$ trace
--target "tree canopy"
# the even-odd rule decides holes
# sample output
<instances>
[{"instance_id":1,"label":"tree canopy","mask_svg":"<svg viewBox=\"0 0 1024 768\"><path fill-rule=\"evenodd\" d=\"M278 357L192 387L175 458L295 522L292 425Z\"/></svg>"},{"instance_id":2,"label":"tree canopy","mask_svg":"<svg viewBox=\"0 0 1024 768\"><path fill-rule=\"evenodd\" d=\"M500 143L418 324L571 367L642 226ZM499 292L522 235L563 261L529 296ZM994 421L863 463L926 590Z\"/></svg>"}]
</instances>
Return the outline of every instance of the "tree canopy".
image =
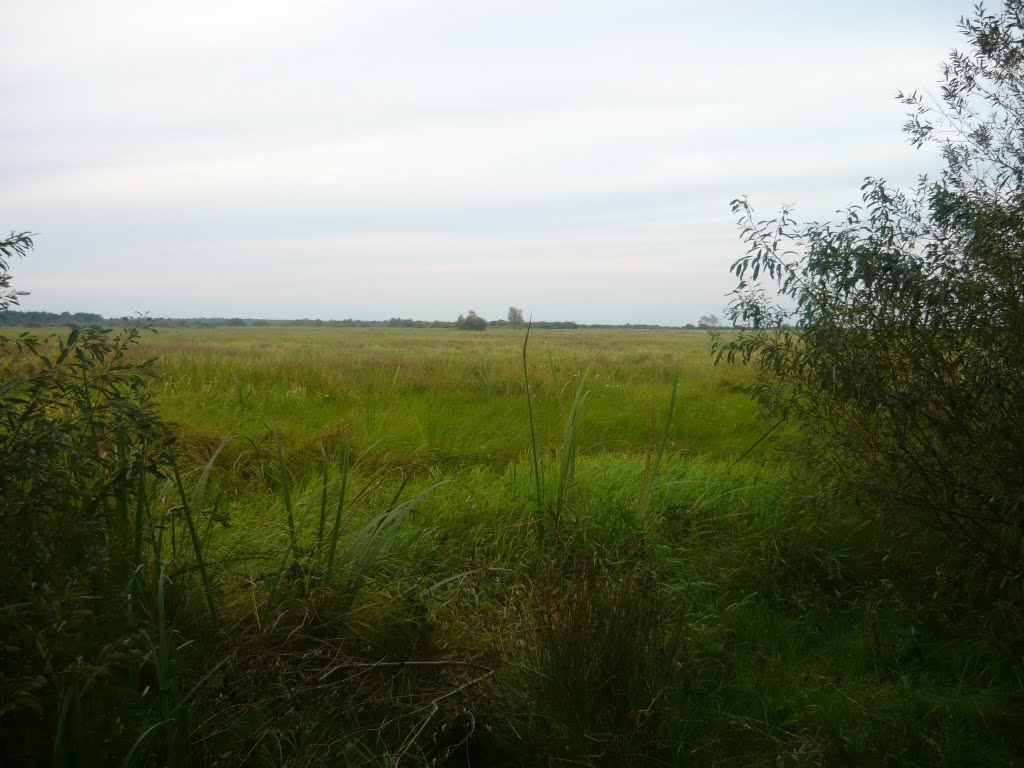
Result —
<instances>
[{"instance_id":1,"label":"tree canopy","mask_svg":"<svg viewBox=\"0 0 1024 768\"><path fill-rule=\"evenodd\" d=\"M523 325L525 321L522 309L514 306L510 306L508 311L507 320L512 327L517 329Z\"/></svg>"},{"instance_id":2,"label":"tree canopy","mask_svg":"<svg viewBox=\"0 0 1024 768\"><path fill-rule=\"evenodd\" d=\"M460 330L464 330L483 331L487 329L488 325L487 320L477 315L474 310L469 310L468 315L460 315L456 322L456 328Z\"/></svg>"}]
</instances>

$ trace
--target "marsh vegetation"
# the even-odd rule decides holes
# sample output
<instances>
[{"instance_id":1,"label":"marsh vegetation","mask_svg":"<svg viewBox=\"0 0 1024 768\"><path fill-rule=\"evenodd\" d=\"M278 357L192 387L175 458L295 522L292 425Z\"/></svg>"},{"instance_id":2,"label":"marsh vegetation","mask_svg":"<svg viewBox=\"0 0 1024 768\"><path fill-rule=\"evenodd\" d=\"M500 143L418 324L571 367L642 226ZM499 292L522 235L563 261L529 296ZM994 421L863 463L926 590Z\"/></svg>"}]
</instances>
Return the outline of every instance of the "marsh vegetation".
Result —
<instances>
[{"instance_id":1,"label":"marsh vegetation","mask_svg":"<svg viewBox=\"0 0 1024 768\"><path fill-rule=\"evenodd\" d=\"M174 451L153 432L144 453L108 448L107 486L87 502L42 522L93 534L86 550L46 552L34 579L2 614L7 642L4 719L12 762L259 765L594 764L919 764L1004 763L1014 758L1020 668L1011 646L1021 619L1004 586L945 567L941 548L926 536L879 529L872 515L831 494L794 460L802 440L793 430L767 431L746 394L750 370L713 364L707 332L533 331L527 348L528 402L523 379L523 333L369 329L221 328L144 335L103 364L133 366L155 357L150 424L173 423ZM51 344L40 348L58 368L77 356Z\"/></svg>"}]
</instances>

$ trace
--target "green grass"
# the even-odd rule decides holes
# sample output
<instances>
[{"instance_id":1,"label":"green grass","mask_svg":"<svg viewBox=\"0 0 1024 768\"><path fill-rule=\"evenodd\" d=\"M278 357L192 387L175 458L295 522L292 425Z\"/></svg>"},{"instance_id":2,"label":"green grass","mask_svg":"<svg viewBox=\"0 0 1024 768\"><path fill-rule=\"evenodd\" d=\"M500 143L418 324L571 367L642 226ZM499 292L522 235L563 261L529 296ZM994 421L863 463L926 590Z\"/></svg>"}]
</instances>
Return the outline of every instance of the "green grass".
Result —
<instances>
[{"instance_id":1,"label":"green grass","mask_svg":"<svg viewBox=\"0 0 1024 768\"><path fill-rule=\"evenodd\" d=\"M528 447L529 435L520 356L523 333L499 329L473 335L445 330L259 328L169 329L150 340L146 353L159 355L164 376L158 393L164 412L197 445L217 445L221 436L236 429L247 435L266 435L270 424L277 425L292 451L315 454L317 441L332 442L342 435L376 455L426 461L433 466L489 464L501 468ZM673 451L729 458L746 448L760 430L748 398L741 392L742 374L712 366L709 335L704 332L534 331L531 340L531 380L544 448L556 448L561 438L560 411L568 407L572 375L586 370L589 394L581 437L582 452L631 452L647 446L648 406L667 404L675 366L683 370L669 445Z\"/></svg>"},{"instance_id":2,"label":"green grass","mask_svg":"<svg viewBox=\"0 0 1024 768\"><path fill-rule=\"evenodd\" d=\"M160 356L158 400L165 416L177 424L201 558L184 547L161 568L162 607L176 634L178 688L192 692L190 753L195 765L807 765L1011 765L1022 758L1016 728L1022 702L1020 586L987 583L984 574L950 569L928 535L881 529L871 514L835 499L786 456L799 437L780 429L744 456L766 431L743 392L749 371L711 365L707 333L588 331L532 332L527 351L537 450L536 465L522 367L523 333L376 329L220 328L162 331L141 353ZM153 489L154 508L181 507L170 487ZM166 534L191 537L181 516ZM677 368L674 412L666 430Z\"/></svg>"}]
</instances>

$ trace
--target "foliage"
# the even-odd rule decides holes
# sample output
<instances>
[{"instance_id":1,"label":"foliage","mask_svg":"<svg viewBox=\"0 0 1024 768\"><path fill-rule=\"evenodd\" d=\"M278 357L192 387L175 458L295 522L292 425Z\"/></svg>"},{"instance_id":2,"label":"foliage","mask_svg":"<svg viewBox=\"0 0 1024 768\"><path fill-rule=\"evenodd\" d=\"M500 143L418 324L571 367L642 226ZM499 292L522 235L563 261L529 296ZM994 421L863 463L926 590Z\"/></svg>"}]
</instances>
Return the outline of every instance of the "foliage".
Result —
<instances>
[{"instance_id":1,"label":"foliage","mask_svg":"<svg viewBox=\"0 0 1024 768\"><path fill-rule=\"evenodd\" d=\"M707 329L713 329L718 328L722 325L720 319L716 314L702 315L698 322L698 328Z\"/></svg>"},{"instance_id":2,"label":"foliage","mask_svg":"<svg viewBox=\"0 0 1024 768\"><path fill-rule=\"evenodd\" d=\"M163 475L170 465L173 445L170 431L154 408L147 385L156 373L152 361L136 362L130 356L144 328L132 324L119 333L95 326L74 329L56 341L25 334L16 338L0 337L0 524L4 532L0 549L0 713L9 757L17 763L50 748L57 763L81 747L75 745L87 729L107 740L103 750L122 737L128 710L112 720L109 710L125 692L98 683L119 668L122 685L126 670L152 666L143 630L131 615L153 609L149 587L163 590L163 577L144 587L144 548L151 542L146 489L149 479ZM33 244L26 235L4 241L0 276L5 292L0 305L15 303L17 294L10 288L9 255L23 255ZM158 630L147 635L166 646L167 634ZM161 698L172 689L162 684Z\"/></svg>"},{"instance_id":3,"label":"foliage","mask_svg":"<svg viewBox=\"0 0 1024 768\"><path fill-rule=\"evenodd\" d=\"M717 340L717 358L755 360L762 375L755 394L770 414L797 419L810 439L809 452L827 473L882 510L902 511L944 531L953 540L1006 565L1021 562L1024 527L1024 344L1024 57L1020 56L1023 1L1011 0L996 17L978 8L974 19L960 22L972 52L954 54L946 67L941 106L929 107L916 93L900 97L916 109L906 127L915 146L938 143L946 164L940 180L922 179L915 192L894 190L881 180L868 179L863 186L863 205L851 207L839 223L798 224L787 209L774 220L757 221L745 198L732 202L749 249L731 268L739 282L728 317L747 328L738 338Z\"/></svg>"},{"instance_id":4,"label":"foliage","mask_svg":"<svg viewBox=\"0 0 1024 768\"><path fill-rule=\"evenodd\" d=\"M525 322L522 309L514 306L510 306L508 311L507 320L510 325L515 329L520 328Z\"/></svg>"},{"instance_id":5,"label":"foliage","mask_svg":"<svg viewBox=\"0 0 1024 768\"><path fill-rule=\"evenodd\" d=\"M6 312L11 305L17 306L19 302L18 297L26 294L11 288L10 263L14 257L23 257L32 249L34 244L31 233L26 232L16 233L12 231L7 238L0 241L0 313Z\"/></svg>"},{"instance_id":6,"label":"foliage","mask_svg":"<svg viewBox=\"0 0 1024 768\"><path fill-rule=\"evenodd\" d=\"M476 314L474 310L469 310L468 314L464 316L460 314L455 325L456 329L461 330L483 331L487 329L488 324L486 320Z\"/></svg>"}]
</instances>

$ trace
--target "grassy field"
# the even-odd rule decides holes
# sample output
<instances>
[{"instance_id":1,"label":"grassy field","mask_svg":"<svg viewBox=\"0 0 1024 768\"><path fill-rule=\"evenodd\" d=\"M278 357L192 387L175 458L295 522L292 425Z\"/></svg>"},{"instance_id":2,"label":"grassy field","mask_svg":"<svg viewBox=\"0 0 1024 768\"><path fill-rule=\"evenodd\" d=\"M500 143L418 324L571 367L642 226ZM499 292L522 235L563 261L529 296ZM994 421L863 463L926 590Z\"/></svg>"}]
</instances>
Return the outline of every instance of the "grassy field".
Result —
<instances>
[{"instance_id":1,"label":"grassy field","mask_svg":"<svg viewBox=\"0 0 1024 768\"><path fill-rule=\"evenodd\" d=\"M253 328L216 328L207 330L163 330L144 350L160 357L163 374L158 396L165 413L196 443L215 442L233 430L255 437L276 425L289 443L333 443L343 436L375 456L440 465L504 467L524 452L530 444L530 428L524 395L522 358L523 332L492 330L485 333L458 333L448 330ZM723 458L734 457L758 437L749 399L741 392L743 372L713 367L710 355L711 338L706 332L534 331L529 348L531 383L544 448L557 448L562 439L560 418L578 376L584 376L589 394L584 414L581 449L587 454L628 454L644 450L648 442L648 409L653 406L663 411L670 395L676 366L682 373L669 445L674 453Z\"/></svg>"},{"instance_id":2,"label":"grassy field","mask_svg":"<svg viewBox=\"0 0 1024 768\"><path fill-rule=\"evenodd\" d=\"M201 557L184 545L188 533L170 485L154 490L152 505L168 510L166 611L175 633L174 669L188 716L174 716L188 747L148 746L135 759L213 765L735 765L733 766L1018 765L1022 677L1019 610L979 575L949 574L928 535L884 528L871 511L835 497L796 460L799 436L779 430L768 437L744 390L750 371L711 364L709 335L701 332L555 331L531 333L528 350L529 399L524 385L523 332L377 329L215 328L166 330L146 339L141 356L158 356L157 402L176 430L185 459L183 484L197 523Z\"/></svg>"}]
</instances>

